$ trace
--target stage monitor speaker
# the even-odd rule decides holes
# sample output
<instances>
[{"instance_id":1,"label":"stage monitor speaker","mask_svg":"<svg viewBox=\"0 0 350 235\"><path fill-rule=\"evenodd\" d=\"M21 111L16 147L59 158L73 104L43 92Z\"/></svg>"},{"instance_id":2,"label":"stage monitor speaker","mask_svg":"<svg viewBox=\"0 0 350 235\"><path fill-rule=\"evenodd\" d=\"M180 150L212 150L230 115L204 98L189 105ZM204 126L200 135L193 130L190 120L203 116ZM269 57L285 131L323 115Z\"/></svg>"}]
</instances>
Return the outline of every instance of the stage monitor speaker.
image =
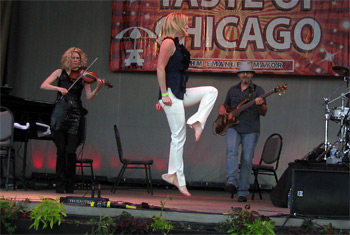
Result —
<instances>
[{"instance_id":1,"label":"stage monitor speaker","mask_svg":"<svg viewBox=\"0 0 350 235\"><path fill-rule=\"evenodd\" d=\"M350 175L348 171L311 170L307 169L293 169L292 178L292 191L291 214L298 214L310 216L331 217L350 217L349 208L350 208L349 201L349 179Z\"/></svg>"}]
</instances>

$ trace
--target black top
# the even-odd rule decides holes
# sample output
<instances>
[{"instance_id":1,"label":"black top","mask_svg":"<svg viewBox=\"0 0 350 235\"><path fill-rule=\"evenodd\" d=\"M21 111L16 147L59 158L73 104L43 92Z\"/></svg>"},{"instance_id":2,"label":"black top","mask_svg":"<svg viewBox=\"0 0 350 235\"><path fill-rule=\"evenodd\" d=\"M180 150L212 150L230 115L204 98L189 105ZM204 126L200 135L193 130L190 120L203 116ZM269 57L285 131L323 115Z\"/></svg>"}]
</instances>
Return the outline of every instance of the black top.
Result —
<instances>
[{"instance_id":1,"label":"black top","mask_svg":"<svg viewBox=\"0 0 350 235\"><path fill-rule=\"evenodd\" d=\"M168 37L174 41L176 48L174 54L170 57L167 65L165 69L166 75L166 88L171 88L172 93L179 99L183 100L184 94L186 91L186 84L188 80L188 75L186 72L189 66L190 62L190 54L184 46L179 44L179 39L176 37L175 39ZM161 100L161 91L159 91L159 95L158 99Z\"/></svg>"},{"instance_id":2,"label":"black top","mask_svg":"<svg viewBox=\"0 0 350 235\"><path fill-rule=\"evenodd\" d=\"M256 104L253 104L248 108L241 112L237 119L239 123L231 126L230 128L235 128L237 132L243 134L255 132L260 132L260 116ZM224 104L232 108L236 107L239 103L248 98L251 90L253 89L252 94L248 102L264 94L265 93L262 87L256 85L251 83L248 88L241 92L241 82L236 85L231 87L228 92L225 100Z\"/></svg>"},{"instance_id":3,"label":"black top","mask_svg":"<svg viewBox=\"0 0 350 235\"><path fill-rule=\"evenodd\" d=\"M81 97L82 91L84 87L81 79L72 87L66 95L62 97L62 93L58 92L55 106L53 112L51 116L51 128L55 131L62 131L66 132L70 134L79 135L79 126L81 117L85 115L84 110L82 106ZM70 88L74 81L69 76L65 70L62 70L62 73L58 81L58 87Z\"/></svg>"}]
</instances>

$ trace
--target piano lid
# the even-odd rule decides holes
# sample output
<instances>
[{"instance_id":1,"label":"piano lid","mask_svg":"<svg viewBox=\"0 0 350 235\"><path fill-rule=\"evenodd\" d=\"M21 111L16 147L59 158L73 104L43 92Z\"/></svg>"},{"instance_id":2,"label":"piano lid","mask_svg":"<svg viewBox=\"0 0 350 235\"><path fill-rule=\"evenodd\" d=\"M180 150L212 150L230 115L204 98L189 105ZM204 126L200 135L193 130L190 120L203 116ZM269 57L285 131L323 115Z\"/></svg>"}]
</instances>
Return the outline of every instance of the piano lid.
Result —
<instances>
[{"instance_id":1,"label":"piano lid","mask_svg":"<svg viewBox=\"0 0 350 235\"><path fill-rule=\"evenodd\" d=\"M28 131L26 131L15 129L14 137L15 141L24 141L29 138L31 139L35 139L39 138L38 131L36 123L41 123L49 125L50 121L51 114L54 107L54 103L50 102L32 100L10 95L6 92L1 92L1 106L7 107L13 112L15 121L16 122L23 125L28 122L30 123L30 127ZM47 139L51 139L51 135L45 138ZM2 87L0 91L3 91ZM39 139L44 139L43 137Z\"/></svg>"},{"instance_id":2,"label":"piano lid","mask_svg":"<svg viewBox=\"0 0 350 235\"><path fill-rule=\"evenodd\" d=\"M53 109L55 103L51 102L32 100L15 96L13 96L5 92L1 92L1 101L0 99L1 106L4 106L10 109L11 111L18 110L33 112L38 112L51 113ZM3 87L1 87L1 91L3 91Z\"/></svg>"}]
</instances>

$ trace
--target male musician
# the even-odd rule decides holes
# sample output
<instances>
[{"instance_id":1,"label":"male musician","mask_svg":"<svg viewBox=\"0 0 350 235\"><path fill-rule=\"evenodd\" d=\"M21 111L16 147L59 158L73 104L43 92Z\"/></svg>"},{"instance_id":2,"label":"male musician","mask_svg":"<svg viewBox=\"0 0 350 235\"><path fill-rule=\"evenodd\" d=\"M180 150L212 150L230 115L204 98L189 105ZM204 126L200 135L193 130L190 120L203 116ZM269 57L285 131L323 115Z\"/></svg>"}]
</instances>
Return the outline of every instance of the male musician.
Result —
<instances>
[{"instance_id":1,"label":"male musician","mask_svg":"<svg viewBox=\"0 0 350 235\"><path fill-rule=\"evenodd\" d=\"M260 133L260 115L265 116L267 111L266 100L260 97L265 93L262 87L256 85L251 81L255 73L250 62L240 62L238 68L237 74L241 81L238 84L231 87L228 92L224 103L219 106L218 111L219 115L227 115L229 110L240 107L243 103L247 103L251 100L255 100L255 103L241 112L236 119L239 123L233 125L227 129L226 134L226 179L225 190L233 194L238 193L238 202L246 202L249 194L249 181L251 173L252 160L253 160L255 149ZM238 151L241 144L241 164L240 173L238 179L239 166Z\"/></svg>"}]
</instances>

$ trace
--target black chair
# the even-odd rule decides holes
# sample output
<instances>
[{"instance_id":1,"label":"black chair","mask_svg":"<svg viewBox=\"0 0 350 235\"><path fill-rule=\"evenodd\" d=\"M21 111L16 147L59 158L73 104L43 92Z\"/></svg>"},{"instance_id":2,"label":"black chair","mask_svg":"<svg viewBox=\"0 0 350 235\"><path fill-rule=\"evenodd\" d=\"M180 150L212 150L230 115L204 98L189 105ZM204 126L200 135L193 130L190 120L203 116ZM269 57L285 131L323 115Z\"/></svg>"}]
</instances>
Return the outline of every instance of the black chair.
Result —
<instances>
[{"instance_id":1,"label":"black chair","mask_svg":"<svg viewBox=\"0 0 350 235\"><path fill-rule=\"evenodd\" d=\"M126 169L145 169L146 177L147 188L147 192L150 193L150 191L152 196L153 194L152 182L151 171L151 165L153 164L153 160L135 160L127 159L123 157L123 153L120 135L119 132L117 125L114 125L114 128L115 136L117 144L119 159L120 161L123 165L118 175L111 191L111 192L115 193L120 181L125 173Z\"/></svg>"},{"instance_id":2,"label":"black chair","mask_svg":"<svg viewBox=\"0 0 350 235\"><path fill-rule=\"evenodd\" d=\"M252 200L254 200L255 189L256 190L257 189L259 193L260 199L262 199L261 191L258 180L258 176L261 175L267 175L274 176L277 185L278 181L278 178L276 172L278 168L281 151L282 150L283 140L281 135L277 133L273 133L275 134L270 135L265 142L261 156L261 158L259 164L253 164L252 167L252 173L254 176L254 182L253 187Z\"/></svg>"},{"instance_id":3,"label":"black chair","mask_svg":"<svg viewBox=\"0 0 350 235\"><path fill-rule=\"evenodd\" d=\"M90 173L91 183L93 183L95 178L94 179L93 164L93 159L83 158L81 154L81 157L76 159L76 168L80 171L82 183L82 186L84 189L85 183L84 168L88 168L90 169ZM84 147L84 146L86 138L86 128L87 124L86 117L83 117L80 122L80 134L81 132L80 139L80 144L78 145L82 145L82 150Z\"/></svg>"},{"instance_id":4,"label":"black chair","mask_svg":"<svg viewBox=\"0 0 350 235\"><path fill-rule=\"evenodd\" d=\"M3 169L3 159L7 159L6 178L5 187L7 192L8 188L12 186L14 190L16 186L15 165L15 150L13 142L14 126L14 117L12 113L8 108L4 107L0 107L0 119L1 123L0 130L0 143L1 165L1 172ZM9 180L10 166L11 160L12 162L12 167L13 165L12 173L13 177L12 178L12 184L9 184Z\"/></svg>"},{"instance_id":5,"label":"black chair","mask_svg":"<svg viewBox=\"0 0 350 235\"><path fill-rule=\"evenodd\" d=\"M87 159L81 158L76 160L76 167L80 170L82 183L82 187L84 188L85 183L84 172L84 168L90 168L90 172L91 182L95 181L94 180L93 163L93 159Z\"/></svg>"}]
</instances>

